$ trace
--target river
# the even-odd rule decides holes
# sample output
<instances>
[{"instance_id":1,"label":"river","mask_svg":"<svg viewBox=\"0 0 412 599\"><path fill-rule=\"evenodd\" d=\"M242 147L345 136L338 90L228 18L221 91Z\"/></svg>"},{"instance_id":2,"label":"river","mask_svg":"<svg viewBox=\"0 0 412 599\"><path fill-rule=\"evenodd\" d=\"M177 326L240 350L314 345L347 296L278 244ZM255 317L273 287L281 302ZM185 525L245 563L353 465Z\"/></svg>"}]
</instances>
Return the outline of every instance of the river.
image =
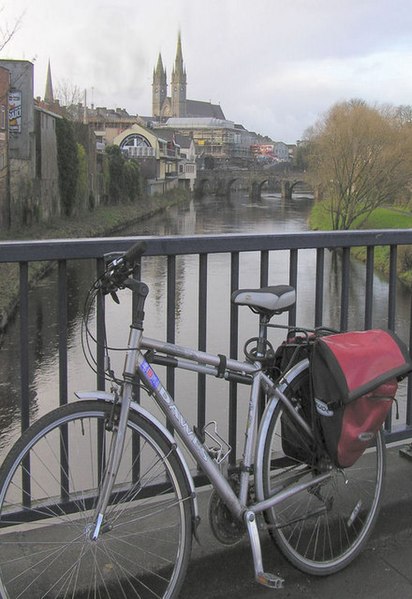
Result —
<instances>
[{"instance_id":1,"label":"river","mask_svg":"<svg viewBox=\"0 0 412 599\"><path fill-rule=\"evenodd\" d=\"M174 207L148 220L133 224L123 235L192 235L197 234L298 232L307 230L306 221L313 199L304 195L294 195L292 201L282 202L279 194L265 194L260 202L251 202L248 197L237 194L229 200L213 197L194 200L184 206ZM30 292L30 360L31 366L30 395L31 419L35 418L57 405L58 373L58 337L56 295L56 271L52 273ZM85 295L94 277L94 265L86 261L74 261L68 267L69 345L69 398L75 390L95 388L95 375L85 364L81 350L80 327ZM19 332L17 321L9 327L0 351L0 452L19 434ZM208 350L217 353L228 353L229 289L228 270L231 258L222 254L209 255L208 306ZM195 345L197 334L197 285L198 259L194 256L182 256L177 259L177 299L176 341L186 345ZM142 276L151 289L146 312L146 332L149 337L165 338L166 265L162 256L144 259ZM307 250L299 253L297 321L303 326L313 326L313 312L315 285L315 251ZM339 265L332 265L332 255L327 252L325 256L324 326L339 327L340 280ZM125 291L120 308L110 301L107 306L109 344L116 347L125 347L130 317L130 298ZM354 260L351 264L350 328L363 328L364 282L364 266ZM374 282L374 326L387 326L387 282L376 274ZM240 287L259 286L258 252L242 254ZM269 284L288 283L288 261L289 253L285 251L271 256ZM399 286L397 301L397 330L408 331L410 312L410 293ZM242 325L242 342L257 333L255 317L244 307L241 311ZM189 404L187 378L177 379L176 394ZM222 410L216 390L212 382L212 396L208 404L208 411ZM120 357L114 352L113 367L121 369ZM274 333L274 343L280 341L285 333ZM189 407L188 417L194 416L195 408Z\"/></svg>"}]
</instances>

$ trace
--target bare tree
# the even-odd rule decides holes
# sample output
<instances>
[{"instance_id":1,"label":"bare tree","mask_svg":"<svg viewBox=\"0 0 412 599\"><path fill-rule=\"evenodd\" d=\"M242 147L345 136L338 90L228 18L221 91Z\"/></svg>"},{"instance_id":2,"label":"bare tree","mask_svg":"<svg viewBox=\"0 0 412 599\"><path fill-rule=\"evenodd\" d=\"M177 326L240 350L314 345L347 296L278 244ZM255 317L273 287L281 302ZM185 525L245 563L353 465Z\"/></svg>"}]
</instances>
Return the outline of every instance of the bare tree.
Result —
<instances>
[{"instance_id":1,"label":"bare tree","mask_svg":"<svg viewBox=\"0 0 412 599\"><path fill-rule=\"evenodd\" d=\"M17 32L22 23L24 12L14 21L12 25L9 26L6 20L2 18L1 19L4 9L3 5L0 8L0 16L1 20L0 31L0 52L3 50Z\"/></svg>"},{"instance_id":2,"label":"bare tree","mask_svg":"<svg viewBox=\"0 0 412 599\"><path fill-rule=\"evenodd\" d=\"M410 127L404 126L401 121L392 114L369 106L360 99L334 105L323 119L311 129L309 139L309 163L310 175L314 184L321 187L325 203L329 209L333 229L349 229L356 220L359 225L376 207L394 200L400 191L404 190L411 179L412 169L412 136Z\"/></svg>"},{"instance_id":3,"label":"bare tree","mask_svg":"<svg viewBox=\"0 0 412 599\"><path fill-rule=\"evenodd\" d=\"M412 106L410 105L401 105L394 108L394 117L398 120L401 125L411 125L412 123Z\"/></svg>"},{"instance_id":4,"label":"bare tree","mask_svg":"<svg viewBox=\"0 0 412 599\"><path fill-rule=\"evenodd\" d=\"M78 121L83 119L83 107L81 106L83 98L83 95L79 87L66 79L62 79L57 83L55 91L55 99L59 100L60 105L65 108L65 113L68 119L74 121Z\"/></svg>"}]
</instances>

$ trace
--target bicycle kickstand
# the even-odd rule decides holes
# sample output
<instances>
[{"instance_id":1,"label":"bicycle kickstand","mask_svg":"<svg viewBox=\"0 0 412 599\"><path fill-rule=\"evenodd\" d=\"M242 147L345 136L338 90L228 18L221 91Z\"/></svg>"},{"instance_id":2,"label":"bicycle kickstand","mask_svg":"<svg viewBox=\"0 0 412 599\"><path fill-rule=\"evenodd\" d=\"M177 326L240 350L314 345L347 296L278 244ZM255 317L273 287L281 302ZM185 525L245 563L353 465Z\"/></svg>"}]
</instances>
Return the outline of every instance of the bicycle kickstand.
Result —
<instances>
[{"instance_id":1,"label":"bicycle kickstand","mask_svg":"<svg viewBox=\"0 0 412 599\"><path fill-rule=\"evenodd\" d=\"M252 551L255 574L255 578L258 583L264 586L277 589L280 589L284 587L284 579L276 575L269 573L263 571L263 567L261 546L256 516L252 511L246 511L244 517L248 532Z\"/></svg>"}]
</instances>

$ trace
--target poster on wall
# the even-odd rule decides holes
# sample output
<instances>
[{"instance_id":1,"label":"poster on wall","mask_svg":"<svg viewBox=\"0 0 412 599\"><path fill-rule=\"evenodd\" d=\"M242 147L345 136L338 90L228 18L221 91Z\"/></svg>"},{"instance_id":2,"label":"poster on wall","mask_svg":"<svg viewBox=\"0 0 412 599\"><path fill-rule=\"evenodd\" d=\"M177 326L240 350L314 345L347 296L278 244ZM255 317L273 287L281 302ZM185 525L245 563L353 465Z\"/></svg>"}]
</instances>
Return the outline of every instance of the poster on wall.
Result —
<instances>
[{"instance_id":1,"label":"poster on wall","mask_svg":"<svg viewBox=\"0 0 412 599\"><path fill-rule=\"evenodd\" d=\"M21 133L21 127L22 105L22 95L21 91L14 91L9 94L9 132Z\"/></svg>"}]
</instances>

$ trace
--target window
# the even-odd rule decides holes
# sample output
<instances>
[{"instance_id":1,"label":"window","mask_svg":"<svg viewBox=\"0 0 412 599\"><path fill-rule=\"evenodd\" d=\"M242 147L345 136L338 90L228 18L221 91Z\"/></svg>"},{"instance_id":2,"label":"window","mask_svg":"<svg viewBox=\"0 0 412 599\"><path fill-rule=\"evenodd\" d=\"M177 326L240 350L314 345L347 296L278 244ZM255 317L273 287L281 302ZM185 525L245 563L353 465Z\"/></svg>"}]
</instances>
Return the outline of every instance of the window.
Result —
<instances>
[{"instance_id":1,"label":"window","mask_svg":"<svg viewBox=\"0 0 412 599\"><path fill-rule=\"evenodd\" d=\"M151 147L151 145L147 139L143 136L139 134L131 134L124 139L120 145L120 147L126 149L140 147Z\"/></svg>"}]
</instances>

